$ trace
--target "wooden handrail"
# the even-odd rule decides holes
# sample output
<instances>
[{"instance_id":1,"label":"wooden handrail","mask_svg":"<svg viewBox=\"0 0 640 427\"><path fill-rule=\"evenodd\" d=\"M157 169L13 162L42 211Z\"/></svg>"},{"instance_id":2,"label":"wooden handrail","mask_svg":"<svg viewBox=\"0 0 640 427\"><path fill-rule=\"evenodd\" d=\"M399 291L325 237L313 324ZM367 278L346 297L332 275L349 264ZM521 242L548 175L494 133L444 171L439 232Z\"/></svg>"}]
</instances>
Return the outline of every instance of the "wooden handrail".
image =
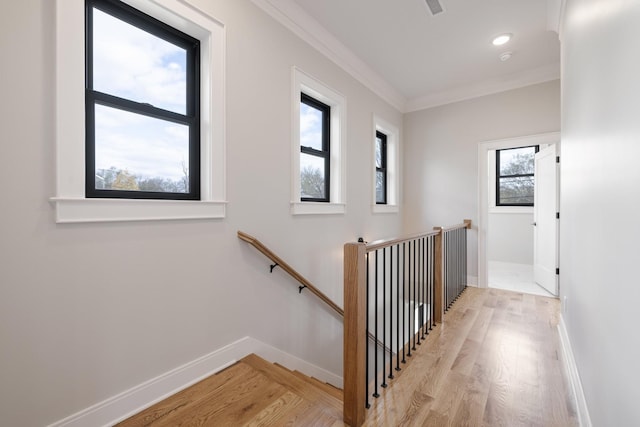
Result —
<instances>
[{"instance_id":1,"label":"wooden handrail","mask_svg":"<svg viewBox=\"0 0 640 427\"><path fill-rule=\"evenodd\" d=\"M237 234L240 239L252 245L296 280L308 289L321 300L331 307L340 317L344 318L344 310L335 303L327 296L303 276L299 273L256 238L248 234L238 230ZM367 332L368 338L386 351L393 354L392 350L377 339L371 332Z\"/></svg>"},{"instance_id":2,"label":"wooden handrail","mask_svg":"<svg viewBox=\"0 0 640 427\"><path fill-rule=\"evenodd\" d=\"M421 233L400 238L396 238L381 240L374 241L366 244L366 251L371 252L377 250L410 240L413 240L425 237L429 237L435 235L439 233L439 231L432 231L434 232Z\"/></svg>"},{"instance_id":3,"label":"wooden handrail","mask_svg":"<svg viewBox=\"0 0 640 427\"><path fill-rule=\"evenodd\" d=\"M237 234L240 239L250 244L262 253L310 291L342 317L344 317L344 310L340 307L304 277L257 239L250 235L239 230Z\"/></svg>"},{"instance_id":4,"label":"wooden handrail","mask_svg":"<svg viewBox=\"0 0 640 427\"><path fill-rule=\"evenodd\" d=\"M472 224L472 220L468 219L465 219L462 223L446 227L434 227L434 230L441 230L444 232L450 231L463 228L470 229Z\"/></svg>"}]
</instances>

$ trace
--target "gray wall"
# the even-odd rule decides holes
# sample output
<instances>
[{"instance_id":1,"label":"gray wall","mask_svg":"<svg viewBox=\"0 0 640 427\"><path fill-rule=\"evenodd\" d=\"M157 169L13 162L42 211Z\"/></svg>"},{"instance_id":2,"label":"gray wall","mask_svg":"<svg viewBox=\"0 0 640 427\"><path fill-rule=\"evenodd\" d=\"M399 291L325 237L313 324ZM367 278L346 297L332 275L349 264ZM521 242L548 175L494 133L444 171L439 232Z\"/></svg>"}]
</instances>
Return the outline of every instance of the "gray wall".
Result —
<instances>
[{"instance_id":1,"label":"gray wall","mask_svg":"<svg viewBox=\"0 0 640 427\"><path fill-rule=\"evenodd\" d=\"M54 221L54 210L48 199L54 195L54 1L46 0L2 2L0 17L0 40L3 58L0 85L3 100L0 113L0 177L4 187L0 226L0 424L8 426L36 426L49 424L249 335L340 375L342 370L342 323L305 291L300 296L295 283L279 271L268 274L268 260L236 237L237 229L256 235L340 305L342 301L342 244L362 236L369 240L397 235L401 232L400 214L372 215L371 209L373 113L402 129L401 114L246 0L193 2L227 25L227 174L228 218L215 221L174 221L57 225ZM347 215L299 217L290 216L291 68L294 64L347 97Z\"/></svg>"},{"instance_id":2,"label":"gray wall","mask_svg":"<svg viewBox=\"0 0 640 427\"><path fill-rule=\"evenodd\" d=\"M626 426L639 425L640 342L637 331L639 299L638 273L640 226L637 217L640 207L640 169L637 162L640 157L640 57L635 54L640 33L640 2L620 0L569 0L567 7L562 38L563 87L562 102L561 222L560 292L565 304L563 314L594 426Z\"/></svg>"},{"instance_id":3,"label":"gray wall","mask_svg":"<svg viewBox=\"0 0 640 427\"><path fill-rule=\"evenodd\" d=\"M558 131L560 127L560 85L559 80L545 83L406 114L404 118L404 228L406 232L417 232L438 225L449 225L452 218L460 221L464 218L471 218L475 224L469 240L469 275L474 276L478 275L477 240L478 202L478 143L486 141Z\"/></svg>"},{"instance_id":4,"label":"gray wall","mask_svg":"<svg viewBox=\"0 0 640 427\"><path fill-rule=\"evenodd\" d=\"M532 223L534 218L532 213L491 213L488 215L487 238L487 260L521 264L533 265L533 250L534 240Z\"/></svg>"}]
</instances>

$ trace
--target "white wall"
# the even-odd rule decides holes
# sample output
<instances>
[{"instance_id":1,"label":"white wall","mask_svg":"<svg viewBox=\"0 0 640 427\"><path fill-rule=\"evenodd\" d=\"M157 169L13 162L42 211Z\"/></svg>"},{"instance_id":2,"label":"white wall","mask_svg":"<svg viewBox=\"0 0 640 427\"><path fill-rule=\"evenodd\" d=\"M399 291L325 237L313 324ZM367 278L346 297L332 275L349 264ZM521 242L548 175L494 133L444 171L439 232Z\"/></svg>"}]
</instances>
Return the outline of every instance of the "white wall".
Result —
<instances>
[{"instance_id":1,"label":"white wall","mask_svg":"<svg viewBox=\"0 0 640 427\"><path fill-rule=\"evenodd\" d=\"M561 224L560 291L565 302L563 315L594 426L624 426L639 425L640 377L640 345L637 331L640 291L638 270L640 230L637 214L640 210L640 169L637 162L640 157L640 57L635 54L640 33L640 2L621 0L569 0L563 22L562 43L563 85L562 94Z\"/></svg>"},{"instance_id":2,"label":"white wall","mask_svg":"<svg viewBox=\"0 0 640 427\"><path fill-rule=\"evenodd\" d=\"M478 200L478 142L487 141L557 131L560 125L560 85L559 80L545 83L406 114L404 118L404 163L404 228L406 232L414 232L468 218L474 221L474 230L470 233L469 246L469 275L474 276L478 275L477 242Z\"/></svg>"},{"instance_id":3,"label":"white wall","mask_svg":"<svg viewBox=\"0 0 640 427\"><path fill-rule=\"evenodd\" d=\"M487 261L493 261L533 265L533 227L531 224L533 221L533 213L491 213L488 215L487 240Z\"/></svg>"},{"instance_id":4,"label":"white wall","mask_svg":"<svg viewBox=\"0 0 640 427\"><path fill-rule=\"evenodd\" d=\"M237 229L254 234L341 305L342 301L342 244L362 236L368 240L400 234L400 214L371 215L371 160L373 113L402 129L402 115L246 0L193 2L227 25L227 124L228 216L225 220L56 225L49 197L54 196L54 2L49 0L2 2L0 17L2 65L0 120L0 176L4 191L0 220L0 424L15 426L46 425L208 353L247 334L340 375L342 370L342 323L305 291L299 296L296 284L279 270L269 275L267 259L236 237ZM291 68L294 64L347 97L347 214L335 216L292 217L289 212L290 185Z\"/></svg>"}]
</instances>

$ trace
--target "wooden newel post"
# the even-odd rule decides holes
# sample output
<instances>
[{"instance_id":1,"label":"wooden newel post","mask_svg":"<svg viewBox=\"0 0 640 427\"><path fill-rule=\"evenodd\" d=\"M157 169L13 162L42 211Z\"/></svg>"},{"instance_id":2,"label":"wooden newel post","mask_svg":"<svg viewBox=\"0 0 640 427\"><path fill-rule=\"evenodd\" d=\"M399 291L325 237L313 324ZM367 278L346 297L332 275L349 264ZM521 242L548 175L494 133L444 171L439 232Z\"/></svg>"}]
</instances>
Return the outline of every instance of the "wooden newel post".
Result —
<instances>
[{"instance_id":1,"label":"wooden newel post","mask_svg":"<svg viewBox=\"0 0 640 427\"><path fill-rule=\"evenodd\" d=\"M365 406L366 356L367 335L366 326L366 247L364 243L347 243L344 247L344 332L343 363L344 393L343 420L348 426L359 427L365 422Z\"/></svg>"},{"instance_id":2,"label":"wooden newel post","mask_svg":"<svg viewBox=\"0 0 640 427\"><path fill-rule=\"evenodd\" d=\"M444 294L443 271L443 246L442 241L444 232L443 231L443 227L434 227L434 230L438 230L439 232L435 237L435 265L434 304L434 321L437 323L441 323L444 315Z\"/></svg>"}]
</instances>

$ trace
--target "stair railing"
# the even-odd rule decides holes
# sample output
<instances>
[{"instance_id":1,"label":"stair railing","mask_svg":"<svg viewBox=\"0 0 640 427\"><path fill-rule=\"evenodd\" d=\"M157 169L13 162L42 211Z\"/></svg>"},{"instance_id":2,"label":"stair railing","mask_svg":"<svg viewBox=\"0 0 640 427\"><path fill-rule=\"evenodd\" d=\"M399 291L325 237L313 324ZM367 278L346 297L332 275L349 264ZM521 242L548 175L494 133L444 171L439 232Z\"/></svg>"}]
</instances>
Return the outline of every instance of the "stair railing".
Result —
<instances>
[{"instance_id":1,"label":"stair railing","mask_svg":"<svg viewBox=\"0 0 640 427\"><path fill-rule=\"evenodd\" d=\"M363 243L348 243L344 245L344 413L344 422L351 426L361 426L365 420L371 397L378 398L380 392L401 368L423 342L433 327L442 322L444 312L466 287L466 230L471 228L471 220L466 220L461 224L449 227L435 227L434 231L403 238ZM393 353L387 360L386 354L368 346L366 337L371 334L385 346L389 345Z\"/></svg>"},{"instance_id":2,"label":"stair railing","mask_svg":"<svg viewBox=\"0 0 640 427\"><path fill-rule=\"evenodd\" d=\"M344 318L344 310L333 301L302 275L266 246L258 239L242 231L238 231L237 234L240 239L248 243L258 250L274 263L270 267L270 271L273 272L274 268L279 267L293 278L300 284L299 289L301 293L303 289L307 289L337 313L340 318ZM392 351L380 341L376 339L373 334L368 333L368 338L377 344L378 347L384 349L388 354Z\"/></svg>"},{"instance_id":3,"label":"stair railing","mask_svg":"<svg viewBox=\"0 0 640 427\"><path fill-rule=\"evenodd\" d=\"M275 267L279 267L301 284L299 290L307 289L331 308L342 317L344 316L344 310L340 307L321 291L308 280L268 248L264 244L254 237L239 230L237 234L240 239L250 244L262 253L274 263L271 267L271 272Z\"/></svg>"}]
</instances>

